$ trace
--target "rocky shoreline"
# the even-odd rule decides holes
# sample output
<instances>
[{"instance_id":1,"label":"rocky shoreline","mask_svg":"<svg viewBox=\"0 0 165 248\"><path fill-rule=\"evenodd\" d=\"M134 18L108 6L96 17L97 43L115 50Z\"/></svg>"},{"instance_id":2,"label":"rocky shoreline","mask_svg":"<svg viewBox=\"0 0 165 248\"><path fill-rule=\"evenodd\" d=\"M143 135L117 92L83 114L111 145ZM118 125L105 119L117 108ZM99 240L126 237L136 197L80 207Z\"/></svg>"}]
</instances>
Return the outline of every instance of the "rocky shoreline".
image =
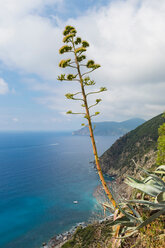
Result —
<instances>
[{"instance_id":1,"label":"rocky shoreline","mask_svg":"<svg viewBox=\"0 0 165 248\"><path fill-rule=\"evenodd\" d=\"M64 233L53 236L47 243L43 243L41 247L39 248L61 248L63 244L64 244L73 237L73 235L78 227L84 228L91 224L97 223L98 224L106 222L108 220L112 220L113 215L105 216L103 218L103 212L102 215L94 217L96 218L87 222L76 223L78 224L74 226L68 231L64 232ZM113 180L106 183L108 184L110 189L117 195L121 197L128 198L128 196L130 196L132 190L131 189L128 185L124 183L123 176L118 176L117 178L114 174L113 177L116 180ZM94 192L93 195L95 198L99 206L103 205L100 203L106 202L107 199L106 198L105 193L102 186L103 185L99 185ZM112 176L107 175L110 177Z\"/></svg>"},{"instance_id":2,"label":"rocky shoreline","mask_svg":"<svg viewBox=\"0 0 165 248\"><path fill-rule=\"evenodd\" d=\"M39 248L61 248L66 242L72 238L77 228L80 227L83 229L87 227L89 226L87 225L94 224L96 225L104 223L113 219L113 215L106 217L102 219L92 223L83 223L85 222L80 223L75 226L69 231L55 236L50 239L51 240L47 242L49 243L43 243L43 245Z\"/></svg>"},{"instance_id":3,"label":"rocky shoreline","mask_svg":"<svg viewBox=\"0 0 165 248\"><path fill-rule=\"evenodd\" d=\"M84 228L91 224L98 223L100 223L99 224L111 219L112 219L112 215L104 217L102 216L101 215L99 219L98 215L95 220L89 220L88 222L84 222L78 223L68 231L64 232L64 233L53 236L47 243L43 243L41 247L39 248L61 248L63 244L70 240L78 227ZM99 186L98 186L93 194L96 199L99 205L101 203L99 202L105 201L105 196L101 185Z\"/></svg>"},{"instance_id":4,"label":"rocky shoreline","mask_svg":"<svg viewBox=\"0 0 165 248\"><path fill-rule=\"evenodd\" d=\"M61 234L59 234L51 238L47 245L45 247L43 246L45 248L59 248L68 240L72 238L72 236L78 227L82 227L83 228L87 226L88 225L84 223L86 222L82 222L80 223L79 223L70 229L70 230L65 232Z\"/></svg>"}]
</instances>

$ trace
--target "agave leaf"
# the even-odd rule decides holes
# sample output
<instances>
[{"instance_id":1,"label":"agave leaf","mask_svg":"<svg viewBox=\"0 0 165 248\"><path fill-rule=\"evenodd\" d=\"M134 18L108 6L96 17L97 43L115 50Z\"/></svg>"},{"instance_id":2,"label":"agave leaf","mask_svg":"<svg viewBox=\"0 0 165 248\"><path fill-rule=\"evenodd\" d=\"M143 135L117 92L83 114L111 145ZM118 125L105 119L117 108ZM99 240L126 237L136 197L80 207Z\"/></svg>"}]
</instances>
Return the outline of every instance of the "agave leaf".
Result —
<instances>
[{"instance_id":1,"label":"agave leaf","mask_svg":"<svg viewBox=\"0 0 165 248\"><path fill-rule=\"evenodd\" d=\"M130 214L122 208L121 207L119 203L118 207L121 213L123 213L129 220L130 218L130 221L138 223L136 222L139 222L139 219L134 216L131 214Z\"/></svg>"},{"instance_id":2,"label":"agave leaf","mask_svg":"<svg viewBox=\"0 0 165 248\"><path fill-rule=\"evenodd\" d=\"M143 180L143 183L147 183L152 184L156 183L155 179L154 179L150 176L146 178Z\"/></svg>"},{"instance_id":3,"label":"agave leaf","mask_svg":"<svg viewBox=\"0 0 165 248\"><path fill-rule=\"evenodd\" d=\"M155 209L161 209L165 207L165 204L161 203L157 203L144 200L127 200L127 202L132 203L134 203L146 205L150 206Z\"/></svg>"},{"instance_id":4,"label":"agave leaf","mask_svg":"<svg viewBox=\"0 0 165 248\"><path fill-rule=\"evenodd\" d=\"M161 178L156 175L155 175L148 171L144 169L142 170L151 177L158 183L162 186L164 186L165 188L165 183Z\"/></svg>"},{"instance_id":5,"label":"agave leaf","mask_svg":"<svg viewBox=\"0 0 165 248\"><path fill-rule=\"evenodd\" d=\"M123 216L110 223L110 226L119 225L123 225L128 227L132 227L135 226L134 222L130 221L130 219L125 216Z\"/></svg>"},{"instance_id":6,"label":"agave leaf","mask_svg":"<svg viewBox=\"0 0 165 248\"><path fill-rule=\"evenodd\" d=\"M145 221L135 228L135 230L138 230L143 227L149 224L157 218L164 213L165 213L165 208L163 208L163 209L150 216L150 217L145 220Z\"/></svg>"},{"instance_id":7,"label":"agave leaf","mask_svg":"<svg viewBox=\"0 0 165 248\"><path fill-rule=\"evenodd\" d=\"M130 208L130 209L137 218L138 218L139 222L142 222L142 219L139 213L138 214L138 210L137 212L130 204L127 204L128 208Z\"/></svg>"},{"instance_id":8,"label":"agave leaf","mask_svg":"<svg viewBox=\"0 0 165 248\"><path fill-rule=\"evenodd\" d=\"M126 180L125 180L127 184L127 180L128 178L131 183L131 181L137 183L142 183L142 181L137 179L130 176L127 176Z\"/></svg>"},{"instance_id":9,"label":"agave leaf","mask_svg":"<svg viewBox=\"0 0 165 248\"><path fill-rule=\"evenodd\" d=\"M122 205L123 205L122 201L121 203L117 204L117 208L119 209L122 214L123 212L123 215L127 217L129 220L130 218L130 221L138 223L136 222L139 222L139 220L135 217L124 210L121 206ZM113 198L115 201L116 203L117 201L117 200L116 196L113 191L112 189L111 191L111 195L112 193Z\"/></svg>"},{"instance_id":10,"label":"agave leaf","mask_svg":"<svg viewBox=\"0 0 165 248\"><path fill-rule=\"evenodd\" d=\"M141 200L142 198L144 200L145 193L143 191L142 196Z\"/></svg>"},{"instance_id":11,"label":"agave leaf","mask_svg":"<svg viewBox=\"0 0 165 248\"><path fill-rule=\"evenodd\" d=\"M163 181L161 180L162 181L152 178L153 177L149 177L143 182L147 185L150 185L160 190L161 191L165 192L165 186Z\"/></svg>"},{"instance_id":12,"label":"agave leaf","mask_svg":"<svg viewBox=\"0 0 165 248\"><path fill-rule=\"evenodd\" d=\"M156 171L161 170L165 171L165 165L160 165L156 170Z\"/></svg>"},{"instance_id":13,"label":"agave leaf","mask_svg":"<svg viewBox=\"0 0 165 248\"><path fill-rule=\"evenodd\" d=\"M112 204L108 203L99 203L102 205L107 208L109 208L113 213L115 209L114 208Z\"/></svg>"},{"instance_id":14,"label":"agave leaf","mask_svg":"<svg viewBox=\"0 0 165 248\"><path fill-rule=\"evenodd\" d=\"M163 185L159 185L161 184L154 179L152 179L154 178L150 176L146 178L143 182L143 183L148 184L154 186L158 186L158 187Z\"/></svg>"},{"instance_id":15,"label":"agave leaf","mask_svg":"<svg viewBox=\"0 0 165 248\"><path fill-rule=\"evenodd\" d=\"M139 176L142 182L143 181L145 180L145 177L144 177L140 175Z\"/></svg>"},{"instance_id":16,"label":"agave leaf","mask_svg":"<svg viewBox=\"0 0 165 248\"><path fill-rule=\"evenodd\" d=\"M163 171L159 170L158 171L154 171L154 173L159 174L164 174L165 176L165 171L161 170Z\"/></svg>"},{"instance_id":17,"label":"agave leaf","mask_svg":"<svg viewBox=\"0 0 165 248\"><path fill-rule=\"evenodd\" d=\"M165 165L162 165L158 167L154 172L154 173L159 174L164 174L165 176Z\"/></svg>"},{"instance_id":18,"label":"agave leaf","mask_svg":"<svg viewBox=\"0 0 165 248\"><path fill-rule=\"evenodd\" d=\"M138 233L138 231L136 229L135 231L131 231L131 233L127 235L120 237L116 237L116 239L123 239L128 238L134 234Z\"/></svg>"},{"instance_id":19,"label":"agave leaf","mask_svg":"<svg viewBox=\"0 0 165 248\"><path fill-rule=\"evenodd\" d=\"M158 194L155 200L156 202L160 203L164 203L165 206L165 192L160 192L162 193Z\"/></svg>"},{"instance_id":20,"label":"agave leaf","mask_svg":"<svg viewBox=\"0 0 165 248\"><path fill-rule=\"evenodd\" d=\"M153 186L149 184L146 184L142 182L139 180L133 178L129 176L125 181L127 184L134 188L138 189L147 194L151 196L155 197L160 193L162 192L162 187L161 187L157 185L157 186L155 185Z\"/></svg>"}]
</instances>

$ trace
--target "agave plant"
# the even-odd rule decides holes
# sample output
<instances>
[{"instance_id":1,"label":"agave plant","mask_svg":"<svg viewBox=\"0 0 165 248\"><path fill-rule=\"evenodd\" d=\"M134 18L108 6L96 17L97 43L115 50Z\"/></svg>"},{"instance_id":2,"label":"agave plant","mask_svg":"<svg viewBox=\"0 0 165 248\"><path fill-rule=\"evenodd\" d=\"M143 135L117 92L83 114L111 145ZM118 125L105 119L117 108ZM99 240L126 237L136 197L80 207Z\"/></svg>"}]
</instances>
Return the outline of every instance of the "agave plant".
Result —
<instances>
[{"instance_id":1,"label":"agave plant","mask_svg":"<svg viewBox=\"0 0 165 248\"><path fill-rule=\"evenodd\" d=\"M165 173L165 165L160 165L156 170L151 172L146 170L142 169L148 177L141 179L143 180L139 180L132 177L128 176L125 182L130 186L141 191L144 197L145 194L149 196L149 200L144 200L143 197L140 200L136 199L130 200L126 200L122 199L122 201L118 204L118 208L120 212L116 220L108 224L112 226L119 225L120 227L120 235L117 237L121 239L126 238L136 233L143 227L149 224L161 215L165 213L165 183L163 180ZM144 220L140 213L142 211L138 211L139 207L145 211L149 211L151 214L148 218ZM112 207L110 205L106 204L107 209ZM117 201L114 193L113 198ZM155 211L152 215L152 210Z\"/></svg>"},{"instance_id":2,"label":"agave plant","mask_svg":"<svg viewBox=\"0 0 165 248\"><path fill-rule=\"evenodd\" d=\"M143 192L143 193L153 197L156 198L160 193L165 192L165 183L163 180L163 176L165 173L165 167L164 165L160 165L156 170L151 172L143 169L140 170L144 171L147 176L147 177L142 180L138 180L133 178L129 176L127 178L125 181L126 183L132 187L137 189ZM159 175L154 175L157 174ZM162 175L162 179L161 177Z\"/></svg>"}]
</instances>

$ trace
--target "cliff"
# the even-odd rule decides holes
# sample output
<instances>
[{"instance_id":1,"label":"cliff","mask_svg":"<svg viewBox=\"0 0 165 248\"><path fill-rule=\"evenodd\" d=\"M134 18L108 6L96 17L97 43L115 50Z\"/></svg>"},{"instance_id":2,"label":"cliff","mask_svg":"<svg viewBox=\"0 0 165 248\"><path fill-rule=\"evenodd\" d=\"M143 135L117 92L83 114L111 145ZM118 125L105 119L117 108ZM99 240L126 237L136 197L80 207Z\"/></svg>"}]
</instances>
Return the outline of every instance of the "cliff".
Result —
<instances>
[{"instance_id":1,"label":"cliff","mask_svg":"<svg viewBox=\"0 0 165 248\"><path fill-rule=\"evenodd\" d=\"M139 165L149 167L155 163L155 159L157 147L158 131L159 127L164 121L162 114L160 114L136 128L136 129L126 134L115 142L100 158L100 161L103 172L111 175L115 175L120 176L126 173L133 174L136 176L138 169L133 160Z\"/></svg>"}]
</instances>

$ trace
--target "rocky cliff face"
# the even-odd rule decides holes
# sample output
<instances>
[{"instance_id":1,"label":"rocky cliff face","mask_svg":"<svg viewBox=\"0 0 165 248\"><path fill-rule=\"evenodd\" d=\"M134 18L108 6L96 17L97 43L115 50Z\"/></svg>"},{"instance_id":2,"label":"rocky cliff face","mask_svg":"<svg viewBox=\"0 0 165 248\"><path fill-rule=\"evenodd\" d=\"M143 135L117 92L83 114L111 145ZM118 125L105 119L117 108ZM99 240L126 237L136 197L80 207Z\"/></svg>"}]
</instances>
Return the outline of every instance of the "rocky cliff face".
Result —
<instances>
[{"instance_id":1,"label":"rocky cliff face","mask_svg":"<svg viewBox=\"0 0 165 248\"><path fill-rule=\"evenodd\" d=\"M101 165L103 172L112 175L120 176L126 173L133 174L135 175L138 170L138 165L149 167L155 163L156 151L157 147L158 131L159 126L164 122L164 120L161 114L157 116L146 122L117 140L100 158ZM134 160L137 165L132 161Z\"/></svg>"},{"instance_id":2,"label":"rocky cliff face","mask_svg":"<svg viewBox=\"0 0 165 248\"><path fill-rule=\"evenodd\" d=\"M120 138L100 157L100 161L103 172L112 176L116 176L116 180L113 183L112 187L117 196L123 197L128 199L132 192L132 188L125 184L124 180L128 175L132 175L132 176L137 178L139 173L140 167L149 168L153 167L156 163L157 150L158 128L164 121L161 114L146 122L132 131Z\"/></svg>"}]
</instances>

